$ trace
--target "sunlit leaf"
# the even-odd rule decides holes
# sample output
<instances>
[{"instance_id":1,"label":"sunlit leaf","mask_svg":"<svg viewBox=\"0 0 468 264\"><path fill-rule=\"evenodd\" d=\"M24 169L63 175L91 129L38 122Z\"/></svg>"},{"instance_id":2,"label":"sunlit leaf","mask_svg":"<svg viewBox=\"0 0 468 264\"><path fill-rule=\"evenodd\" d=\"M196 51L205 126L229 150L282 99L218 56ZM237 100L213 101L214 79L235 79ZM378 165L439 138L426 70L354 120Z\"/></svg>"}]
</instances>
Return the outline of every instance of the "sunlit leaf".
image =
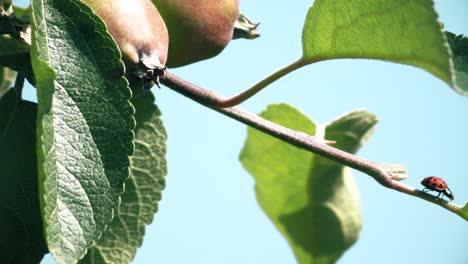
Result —
<instances>
[{"instance_id":1,"label":"sunlit leaf","mask_svg":"<svg viewBox=\"0 0 468 264\"><path fill-rule=\"evenodd\" d=\"M341 165L285 143L253 129L248 128L248 137L240 156L241 161L246 170L250 172L255 179L255 189L258 202L262 208L275 225L288 241L299 263L333 263L357 240L361 227L361 216L358 191L349 169L345 168ZM356 152L369 136L373 127L377 121L375 116L365 111L356 111L342 117L327 125L323 131L326 139L338 141L336 147L349 152ZM287 127L313 135L321 128L297 110L285 104L271 105L260 116Z\"/></svg>"},{"instance_id":2,"label":"sunlit leaf","mask_svg":"<svg viewBox=\"0 0 468 264\"><path fill-rule=\"evenodd\" d=\"M122 197L121 206L115 211L115 217L103 235L88 252L86 256L80 263L117 263L121 264L130 263L133 259L137 250L142 244L146 226L152 222L153 216L158 209L158 203L161 199L163 190L165 186L165 177L167 170L165 157L166 149L166 133L160 118L161 113L155 104L153 95L151 93L146 96L138 96L131 99L136 111L135 115L137 123L135 130L135 151L130 160L130 177L125 184L125 192Z\"/></svg>"},{"instance_id":3,"label":"sunlit leaf","mask_svg":"<svg viewBox=\"0 0 468 264\"><path fill-rule=\"evenodd\" d=\"M369 1L365 0L316 0L308 12L303 31L303 56L301 60L305 63L340 58L356 58L375 59L411 65L422 68L448 83L453 89L462 94L467 95L466 88L460 88L455 80L455 70L451 61L450 53L432 0L396 0L392 1L380 0Z\"/></svg>"},{"instance_id":4,"label":"sunlit leaf","mask_svg":"<svg viewBox=\"0 0 468 264\"><path fill-rule=\"evenodd\" d=\"M450 32L446 32L447 39L451 49L455 75L456 79L457 87L461 90L458 92L468 95L468 37L461 35L456 35Z\"/></svg>"},{"instance_id":5,"label":"sunlit leaf","mask_svg":"<svg viewBox=\"0 0 468 264\"><path fill-rule=\"evenodd\" d=\"M85 255L86 251L102 233L113 218L113 214L119 203L125 181L129 176L129 156L133 151L134 110L129 101L131 94L128 83L123 76L124 68L117 46L106 30L104 23L85 5L80 0L32 0L32 15L33 35L31 53L33 67L38 89L38 160L39 168L41 205L47 244L56 261L60 263L74 263Z\"/></svg>"}]
</instances>

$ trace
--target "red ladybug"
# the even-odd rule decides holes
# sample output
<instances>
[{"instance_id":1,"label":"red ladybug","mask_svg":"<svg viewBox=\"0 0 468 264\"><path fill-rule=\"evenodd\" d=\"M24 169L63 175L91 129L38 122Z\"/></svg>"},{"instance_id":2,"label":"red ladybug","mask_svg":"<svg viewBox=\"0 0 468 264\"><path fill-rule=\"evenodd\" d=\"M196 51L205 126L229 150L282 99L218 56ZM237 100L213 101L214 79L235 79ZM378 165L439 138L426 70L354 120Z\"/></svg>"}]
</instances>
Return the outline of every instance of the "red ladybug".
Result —
<instances>
[{"instance_id":1,"label":"red ladybug","mask_svg":"<svg viewBox=\"0 0 468 264\"><path fill-rule=\"evenodd\" d=\"M439 193L438 198L441 194L442 196L442 200L444 195L448 197L450 200L454 200L454 195L448 187L445 181L440 178L433 176L432 176L424 178L421 182L421 183L425 188L421 191L425 191L427 189L438 192Z\"/></svg>"}]
</instances>

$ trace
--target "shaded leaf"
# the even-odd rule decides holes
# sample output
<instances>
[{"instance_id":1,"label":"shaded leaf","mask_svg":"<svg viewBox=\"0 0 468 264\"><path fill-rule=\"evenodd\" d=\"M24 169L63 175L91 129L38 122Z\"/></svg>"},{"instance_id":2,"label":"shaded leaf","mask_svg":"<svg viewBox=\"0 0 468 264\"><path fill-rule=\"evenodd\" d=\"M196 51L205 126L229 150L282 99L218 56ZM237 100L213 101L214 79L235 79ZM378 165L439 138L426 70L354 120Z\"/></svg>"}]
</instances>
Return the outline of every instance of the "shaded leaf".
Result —
<instances>
[{"instance_id":1,"label":"shaded leaf","mask_svg":"<svg viewBox=\"0 0 468 264\"><path fill-rule=\"evenodd\" d=\"M31 11L30 6L26 8L14 5L13 8L14 13L16 18L17 18L21 21L26 22L30 22L29 12Z\"/></svg>"},{"instance_id":2,"label":"shaded leaf","mask_svg":"<svg viewBox=\"0 0 468 264\"><path fill-rule=\"evenodd\" d=\"M129 177L129 156L133 151L134 110L129 101L131 93L127 82L123 76L124 68L117 46L106 30L104 23L85 5L77 0L32 0L32 18L33 32L31 56L38 89L38 156L41 206L47 243L50 251L58 263L74 263L86 254L86 249L100 236L112 219L114 210L118 205L124 182Z\"/></svg>"},{"instance_id":3,"label":"shaded leaf","mask_svg":"<svg viewBox=\"0 0 468 264\"><path fill-rule=\"evenodd\" d=\"M158 203L161 199L163 190L165 186L165 177L167 170L165 157L166 149L166 133L160 117L161 113L154 103L154 94L150 93L146 96L137 96L131 99L136 111L135 116L137 123L135 130L135 151L130 160L130 177L125 184L125 192L122 196L120 207L116 210L115 217L103 235L88 252L84 259L79 263L117 263L121 264L130 263L133 259L137 250L142 244L146 226L152 222L154 215L158 209Z\"/></svg>"},{"instance_id":4,"label":"shaded leaf","mask_svg":"<svg viewBox=\"0 0 468 264\"><path fill-rule=\"evenodd\" d=\"M11 3L4 2L8 7L0 18L0 30L6 34L0 34L0 66L5 66L17 71L21 71L32 80L32 68L30 64L30 36L27 27L29 20L28 9L12 6L10 6Z\"/></svg>"},{"instance_id":5,"label":"shaded leaf","mask_svg":"<svg viewBox=\"0 0 468 264\"><path fill-rule=\"evenodd\" d=\"M459 92L465 94L463 95L468 95L468 37L461 35L456 35L450 32L446 32L447 39L451 49L454 68L455 78L457 86L460 90Z\"/></svg>"},{"instance_id":6,"label":"shaded leaf","mask_svg":"<svg viewBox=\"0 0 468 264\"><path fill-rule=\"evenodd\" d=\"M43 234L38 192L38 185L36 153L36 136L35 125L37 108L36 104L19 99L14 90L10 89L0 101L0 167L1 171L0 182L0 254L2 258L2 263L13 263L22 264L39 263L43 256L47 251Z\"/></svg>"},{"instance_id":7,"label":"shaded leaf","mask_svg":"<svg viewBox=\"0 0 468 264\"><path fill-rule=\"evenodd\" d=\"M341 165L285 143L253 129L249 128L246 142L240 156L243 165L255 179L255 189L258 202L262 208L275 225L288 241L299 263L333 263L357 240L361 227L361 214L359 206L359 194L349 169L345 168ZM285 104L270 105L260 116L289 128L311 134L324 134L325 138L338 141L336 147L349 152L356 152L367 138L376 122L376 117L368 112L360 111L353 112L331 123L322 129L297 110Z\"/></svg>"},{"instance_id":8,"label":"shaded leaf","mask_svg":"<svg viewBox=\"0 0 468 264\"><path fill-rule=\"evenodd\" d=\"M10 36L6 35L0 35L0 66L8 67L16 71L21 71L28 76L32 76L32 69L30 59L30 45L24 41L20 39L16 39Z\"/></svg>"},{"instance_id":9,"label":"shaded leaf","mask_svg":"<svg viewBox=\"0 0 468 264\"><path fill-rule=\"evenodd\" d=\"M433 0L397 0L393 1L379 0L372 1L360 0L317 0L309 10L306 19L303 31L303 56L301 60L307 63L331 59L344 58L360 58L375 59L411 65L421 68L433 74L447 83L458 92L467 95L457 85L454 76L454 70L441 25L437 20L437 14L434 9Z\"/></svg>"}]
</instances>

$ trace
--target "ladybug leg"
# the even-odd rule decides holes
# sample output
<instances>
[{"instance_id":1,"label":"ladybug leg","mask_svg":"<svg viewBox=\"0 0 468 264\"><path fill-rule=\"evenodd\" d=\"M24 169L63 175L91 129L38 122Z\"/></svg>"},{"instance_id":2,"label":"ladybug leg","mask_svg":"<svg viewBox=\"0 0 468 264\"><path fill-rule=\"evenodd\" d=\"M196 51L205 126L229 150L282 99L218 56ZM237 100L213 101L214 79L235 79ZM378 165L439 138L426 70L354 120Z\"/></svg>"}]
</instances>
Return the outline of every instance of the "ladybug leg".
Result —
<instances>
[{"instance_id":1,"label":"ladybug leg","mask_svg":"<svg viewBox=\"0 0 468 264\"><path fill-rule=\"evenodd\" d=\"M421 190L423 191L422 192L428 193L429 192L433 190L426 188L425 188Z\"/></svg>"},{"instance_id":2,"label":"ladybug leg","mask_svg":"<svg viewBox=\"0 0 468 264\"><path fill-rule=\"evenodd\" d=\"M445 201L444 198L445 194L444 193L440 193L443 195L441 195L441 199Z\"/></svg>"},{"instance_id":3,"label":"ladybug leg","mask_svg":"<svg viewBox=\"0 0 468 264\"><path fill-rule=\"evenodd\" d=\"M442 200L445 201L444 198L444 193L442 192L440 192L438 196L437 197L437 198Z\"/></svg>"}]
</instances>

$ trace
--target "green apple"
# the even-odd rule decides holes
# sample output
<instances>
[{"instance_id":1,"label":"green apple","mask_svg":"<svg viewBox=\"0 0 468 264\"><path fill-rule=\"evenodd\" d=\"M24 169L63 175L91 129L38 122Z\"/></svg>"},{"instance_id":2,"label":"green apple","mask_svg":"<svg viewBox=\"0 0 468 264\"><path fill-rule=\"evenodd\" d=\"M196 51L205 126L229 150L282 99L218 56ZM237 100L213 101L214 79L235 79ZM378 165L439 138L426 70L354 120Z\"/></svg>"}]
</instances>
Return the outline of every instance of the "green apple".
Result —
<instances>
[{"instance_id":1,"label":"green apple","mask_svg":"<svg viewBox=\"0 0 468 264\"><path fill-rule=\"evenodd\" d=\"M146 77L148 70L163 70L167 59L169 38L167 29L165 23L160 14L150 0L82 0L87 4L98 14L105 23L110 33L119 47L122 53L122 57L126 66L126 71L141 77Z\"/></svg>"},{"instance_id":2,"label":"green apple","mask_svg":"<svg viewBox=\"0 0 468 264\"><path fill-rule=\"evenodd\" d=\"M178 67L213 57L220 53L232 39L234 24L239 14L239 0L151 0L155 5L161 14L167 26L169 33L169 53L167 63L167 67Z\"/></svg>"}]
</instances>

